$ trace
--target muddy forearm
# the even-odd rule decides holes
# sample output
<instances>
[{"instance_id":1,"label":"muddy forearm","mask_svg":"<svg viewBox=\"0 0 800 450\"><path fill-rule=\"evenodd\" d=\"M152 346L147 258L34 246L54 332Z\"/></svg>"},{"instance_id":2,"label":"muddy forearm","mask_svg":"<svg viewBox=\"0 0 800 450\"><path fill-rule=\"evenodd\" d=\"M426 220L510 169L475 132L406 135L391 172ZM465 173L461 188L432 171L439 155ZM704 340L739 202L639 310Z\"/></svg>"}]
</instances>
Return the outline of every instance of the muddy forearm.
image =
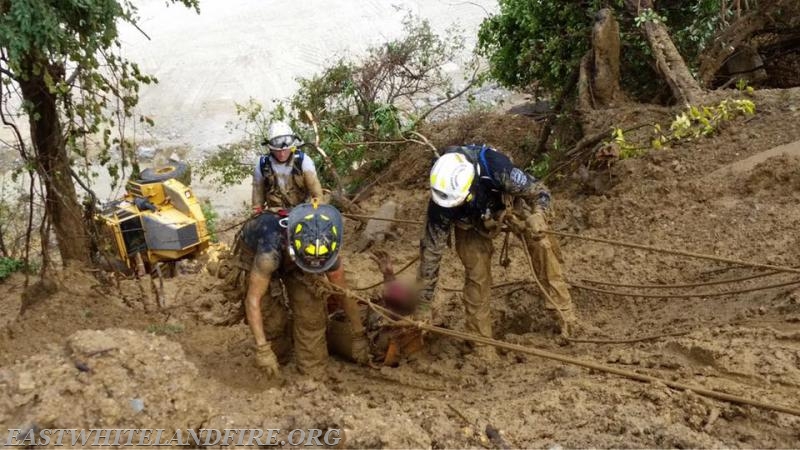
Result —
<instances>
[{"instance_id":1,"label":"muddy forearm","mask_svg":"<svg viewBox=\"0 0 800 450\"><path fill-rule=\"evenodd\" d=\"M267 343L263 327L263 323L261 309L261 299L268 291L271 275L263 275L259 273L258 264L254 266L250 273L248 283L248 289L245 301L245 311L248 323L256 342L257 346L263 345Z\"/></svg>"},{"instance_id":2,"label":"muddy forearm","mask_svg":"<svg viewBox=\"0 0 800 450\"><path fill-rule=\"evenodd\" d=\"M266 344L266 339L263 327L263 323L261 311L261 298L248 296L245 303L245 308L248 324L255 339L256 346L258 346Z\"/></svg>"},{"instance_id":3,"label":"muddy forearm","mask_svg":"<svg viewBox=\"0 0 800 450\"><path fill-rule=\"evenodd\" d=\"M254 178L252 183L251 206L254 207L259 207L264 205L266 196L264 191L265 189L264 183Z\"/></svg>"},{"instance_id":4,"label":"muddy forearm","mask_svg":"<svg viewBox=\"0 0 800 450\"><path fill-rule=\"evenodd\" d=\"M351 326L354 336L356 336L364 333L364 327L359 307L357 301L351 296L347 295L343 295L338 298L340 304L351 324ZM347 289L347 283L344 274L344 269L340 262L340 268L327 274L328 280L333 284L343 289Z\"/></svg>"},{"instance_id":5,"label":"muddy forearm","mask_svg":"<svg viewBox=\"0 0 800 450\"><path fill-rule=\"evenodd\" d=\"M305 172L304 176L309 197L312 198L317 197L322 203L323 199L323 193L321 184L318 177L316 173L310 172Z\"/></svg>"},{"instance_id":6,"label":"muddy forearm","mask_svg":"<svg viewBox=\"0 0 800 450\"><path fill-rule=\"evenodd\" d=\"M550 208L551 196L548 188L541 182L517 168L513 168L509 173L503 172L498 173L496 177L506 192L514 196L525 200L532 208L546 211Z\"/></svg>"}]
</instances>

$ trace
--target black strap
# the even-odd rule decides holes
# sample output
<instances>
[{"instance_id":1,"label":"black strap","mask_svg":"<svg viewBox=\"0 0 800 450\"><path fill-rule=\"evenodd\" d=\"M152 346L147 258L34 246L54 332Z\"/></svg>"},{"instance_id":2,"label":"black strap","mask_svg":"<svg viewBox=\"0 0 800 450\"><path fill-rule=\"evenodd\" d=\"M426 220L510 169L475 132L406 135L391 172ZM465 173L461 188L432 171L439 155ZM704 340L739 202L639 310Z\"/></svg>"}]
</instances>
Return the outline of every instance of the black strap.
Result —
<instances>
[{"instance_id":1,"label":"black strap","mask_svg":"<svg viewBox=\"0 0 800 450\"><path fill-rule=\"evenodd\" d=\"M270 155L260 155L259 166L261 175L266 179L272 175L272 168L270 163L268 159Z\"/></svg>"},{"instance_id":2,"label":"black strap","mask_svg":"<svg viewBox=\"0 0 800 450\"><path fill-rule=\"evenodd\" d=\"M303 173L302 166L305 155L303 151L297 150L294 155L293 166L292 171L293 175L302 175Z\"/></svg>"}]
</instances>

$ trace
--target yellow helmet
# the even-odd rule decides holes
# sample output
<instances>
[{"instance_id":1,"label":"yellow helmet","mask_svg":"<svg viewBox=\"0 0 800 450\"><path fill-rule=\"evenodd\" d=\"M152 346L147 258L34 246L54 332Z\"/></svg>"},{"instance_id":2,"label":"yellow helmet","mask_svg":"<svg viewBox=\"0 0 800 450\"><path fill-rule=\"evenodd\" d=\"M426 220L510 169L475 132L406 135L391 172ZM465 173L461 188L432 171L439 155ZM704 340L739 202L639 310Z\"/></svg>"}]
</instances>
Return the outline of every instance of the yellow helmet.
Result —
<instances>
[{"instance_id":1,"label":"yellow helmet","mask_svg":"<svg viewBox=\"0 0 800 450\"><path fill-rule=\"evenodd\" d=\"M327 271L336 263L343 239L343 224L340 212L332 206L324 204L320 205L305 203L293 208L288 217L287 224L288 242L291 252L298 267L307 272L318 273Z\"/></svg>"}]
</instances>

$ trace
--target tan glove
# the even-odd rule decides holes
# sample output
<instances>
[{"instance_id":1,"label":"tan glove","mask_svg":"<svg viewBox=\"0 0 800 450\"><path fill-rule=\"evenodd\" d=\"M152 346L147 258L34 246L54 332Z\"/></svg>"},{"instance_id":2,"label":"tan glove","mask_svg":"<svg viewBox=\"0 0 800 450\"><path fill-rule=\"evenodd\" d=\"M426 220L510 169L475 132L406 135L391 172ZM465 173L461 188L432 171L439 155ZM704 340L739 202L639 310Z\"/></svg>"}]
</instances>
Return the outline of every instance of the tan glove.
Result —
<instances>
[{"instance_id":1,"label":"tan glove","mask_svg":"<svg viewBox=\"0 0 800 450\"><path fill-rule=\"evenodd\" d=\"M547 223L543 211L537 209L531 214L526 218L526 225L528 230L533 238L537 240L541 239L545 235L543 233L547 228Z\"/></svg>"},{"instance_id":2,"label":"tan glove","mask_svg":"<svg viewBox=\"0 0 800 450\"><path fill-rule=\"evenodd\" d=\"M269 344L265 344L257 347L255 357L256 365L263 370L265 374L268 378L272 378L278 374L279 368L277 358Z\"/></svg>"},{"instance_id":3,"label":"tan glove","mask_svg":"<svg viewBox=\"0 0 800 450\"><path fill-rule=\"evenodd\" d=\"M353 337L351 345L352 355L353 359L358 363L364 365L368 364L370 361L369 342L365 334L361 333Z\"/></svg>"}]
</instances>

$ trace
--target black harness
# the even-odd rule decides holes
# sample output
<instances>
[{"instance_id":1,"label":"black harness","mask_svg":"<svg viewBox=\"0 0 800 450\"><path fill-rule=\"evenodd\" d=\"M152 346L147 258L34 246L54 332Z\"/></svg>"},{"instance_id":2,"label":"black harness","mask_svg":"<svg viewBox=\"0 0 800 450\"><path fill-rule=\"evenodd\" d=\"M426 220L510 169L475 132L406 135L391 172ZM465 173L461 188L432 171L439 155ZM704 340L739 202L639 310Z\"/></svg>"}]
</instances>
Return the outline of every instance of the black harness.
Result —
<instances>
[{"instance_id":1,"label":"black harness","mask_svg":"<svg viewBox=\"0 0 800 450\"><path fill-rule=\"evenodd\" d=\"M259 162L259 169L264 181L267 193L276 185L275 173L269 160L270 155L261 155ZM305 156L304 152L297 150L292 155L293 160L292 161L291 177L297 185L297 179L302 178L303 174L302 166ZM302 188L304 187L298 184L298 187Z\"/></svg>"}]
</instances>

